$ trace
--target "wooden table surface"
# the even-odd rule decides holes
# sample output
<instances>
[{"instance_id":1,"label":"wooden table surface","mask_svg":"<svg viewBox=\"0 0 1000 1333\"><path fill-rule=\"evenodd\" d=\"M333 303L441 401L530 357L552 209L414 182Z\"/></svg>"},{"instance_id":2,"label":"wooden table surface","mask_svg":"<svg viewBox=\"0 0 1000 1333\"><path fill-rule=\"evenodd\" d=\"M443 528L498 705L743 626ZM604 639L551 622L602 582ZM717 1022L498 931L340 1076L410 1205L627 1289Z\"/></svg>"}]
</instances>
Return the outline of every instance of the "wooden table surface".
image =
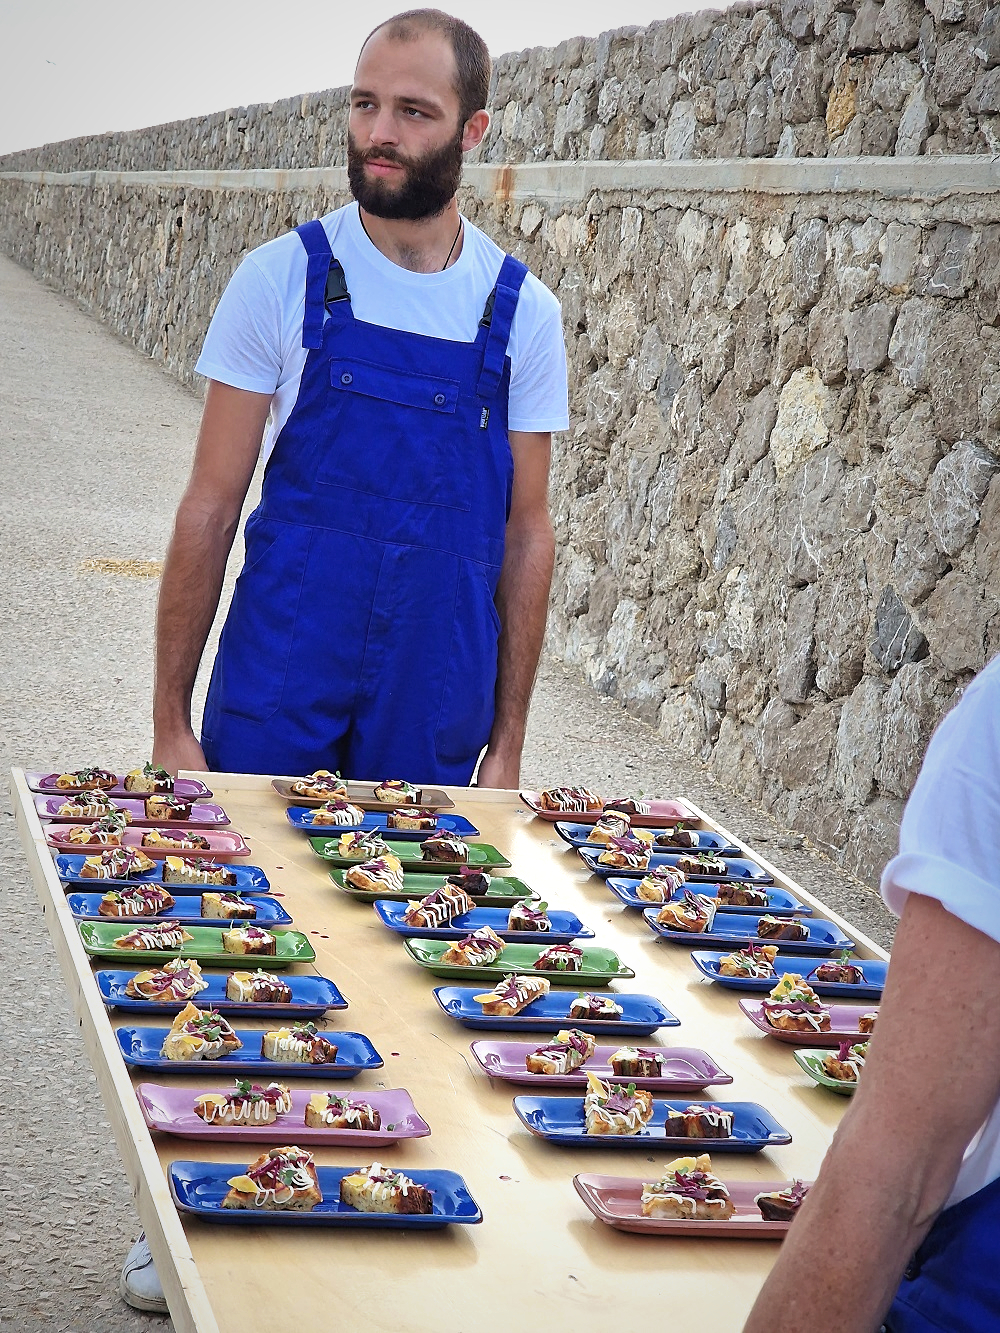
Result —
<instances>
[{"instance_id":1,"label":"wooden table surface","mask_svg":"<svg viewBox=\"0 0 1000 1333\"><path fill-rule=\"evenodd\" d=\"M777 1242L660 1238L617 1232L592 1217L572 1187L577 1171L653 1179L676 1151L556 1147L522 1129L510 1106L519 1089L483 1075L469 1053L470 1041L493 1034L462 1028L439 1009L431 990L446 983L408 960L399 937L381 926L371 905L354 901L331 884L326 864L285 818L286 804L262 777L202 774L253 850L248 862L262 867L285 908L316 949L317 962L303 970L331 977L349 1000L349 1009L329 1013L325 1028L364 1032L386 1064L349 1082L286 1077L295 1085L352 1093L404 1086L433 1131L429 1137L378 1150L315 1149L319 1165L359 1165L375 1156L400 1169L445 1168L461 1172L484 1214L483 1224L425 1232L229 1226L180 1219L170 1200L163 1169L174 1159L222 1160L239 1169L263 1149L231 1142L216 1144L148 1133L131 1084L149 1082L226 1087L229 1076L209 1063L197 1075L128 1070L119 1055L112 1028L141 1021L141 1015L104 1010L21 771L13 770L20 828L49 928L178 1330L277 1333L333 1327L490 1333L547 1323L583 1331L660 1325L664 1318L700 1333L732 1333L740 1327L777 1252ZM735 1079L708 1094L714 1101L759 1101L792 1133L792 1144L751 1155L717 1153L713 1164L723 1179L752 1180L813 1178L847 1099L817 1087L793 1063L792 1048L760 1035L738 1009L739 993L700 980L687 948L655 939L636 911L625 909L546 823L532 816L513 793L450 789L458 810L512 861L512 870L554 908L572 910L637 973L612 988L656 995L682 1022L641 1043L703 1048ZM837 918L771 866L776 882L814 905L817 917ZM887 956L840 921L864 958ZM239 1025L264 1029L275 1024L241 1019Z\"/></svg>"}]
</instances>

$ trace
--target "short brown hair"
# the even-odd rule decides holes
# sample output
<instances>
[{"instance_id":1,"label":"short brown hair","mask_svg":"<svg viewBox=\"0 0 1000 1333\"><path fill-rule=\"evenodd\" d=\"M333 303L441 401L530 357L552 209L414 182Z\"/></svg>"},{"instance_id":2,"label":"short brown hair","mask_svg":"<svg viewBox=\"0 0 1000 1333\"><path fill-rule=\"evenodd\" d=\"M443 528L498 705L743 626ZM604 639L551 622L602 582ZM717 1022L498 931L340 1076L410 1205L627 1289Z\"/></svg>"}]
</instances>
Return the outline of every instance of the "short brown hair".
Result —
<instances>
[{"instance_id":1,"label":"short brown hair","mask_svg":"<svg viewBox=\"0 0 1000 1333\"><path fill-rule=\"evenodd\" d=\"M362 50L376 33L384 31L393 39L405 42L412 41L424 32L440 32L450 41L456 65L456 91L459 98L462 125L477 111L485 108L488 99L492 65L491 58L485 41L473 28L460 19L433 8L421 8L406 11L392 17L376 27L368 36L362 46Z\"/></svg>"}]
</instances>

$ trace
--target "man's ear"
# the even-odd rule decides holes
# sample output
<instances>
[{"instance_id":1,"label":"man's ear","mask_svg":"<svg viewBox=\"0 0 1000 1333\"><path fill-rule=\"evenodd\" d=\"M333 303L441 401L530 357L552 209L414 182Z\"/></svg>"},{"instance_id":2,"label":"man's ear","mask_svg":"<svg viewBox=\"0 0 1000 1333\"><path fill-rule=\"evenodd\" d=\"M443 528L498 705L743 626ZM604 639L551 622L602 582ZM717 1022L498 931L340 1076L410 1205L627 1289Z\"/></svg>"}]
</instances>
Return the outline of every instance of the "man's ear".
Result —
<instances>
[{"instance_id":1,"label":"man's ear","mask_svg":"<svg viewBox=\"0 0 1000 1333\"><path fill-rule=\"evenodd\" d=\"M484 110L477 110L464 125L461 145L463 152L467 152L479 146L485 136L490 123L489 114Z\"/></svg>"}]
</instances>

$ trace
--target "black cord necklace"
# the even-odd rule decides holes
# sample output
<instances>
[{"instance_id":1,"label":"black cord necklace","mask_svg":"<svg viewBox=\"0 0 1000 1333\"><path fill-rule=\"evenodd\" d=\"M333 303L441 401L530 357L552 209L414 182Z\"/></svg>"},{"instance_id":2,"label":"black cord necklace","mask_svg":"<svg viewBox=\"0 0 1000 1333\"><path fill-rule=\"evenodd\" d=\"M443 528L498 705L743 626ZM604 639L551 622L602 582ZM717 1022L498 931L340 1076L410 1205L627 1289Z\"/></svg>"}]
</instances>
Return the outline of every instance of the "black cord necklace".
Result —
<instances>
[{"instance_id":1,"label":"black cord necklace","mask_svg":"<svg viewBox=\"0 0 1000 1333\"><path fill-rule=\"evenodd\" d=\"M448 266L462 232L463 221L460 217L459 226L447 255L440 271L444 271ZM375 243L367 229L365 224L362 210L358 209L358 214L363 230L371 243L375 246Z\"/></svg>"}]
</instances>

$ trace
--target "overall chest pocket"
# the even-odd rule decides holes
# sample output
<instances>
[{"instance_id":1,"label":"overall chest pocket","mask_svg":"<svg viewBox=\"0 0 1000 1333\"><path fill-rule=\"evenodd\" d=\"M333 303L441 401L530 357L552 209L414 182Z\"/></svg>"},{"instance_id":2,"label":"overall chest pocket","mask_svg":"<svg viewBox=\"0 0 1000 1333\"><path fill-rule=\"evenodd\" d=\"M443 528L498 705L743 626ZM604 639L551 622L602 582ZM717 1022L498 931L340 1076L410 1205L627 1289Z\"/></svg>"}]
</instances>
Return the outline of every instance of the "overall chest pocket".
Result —
<instances>
[{"instance_id":1,"label":"overall chest pocket","mask_svg":"<svg viewBox=\"0 0 1000 1333\"><path fill-rule=\"evenodd\" d=\"M355 359L337 358L330 361L330 427L321 443L315 476L319 483L382 499L468 511L472 501L472 472L469 451L480 443L469 436L468 409L462 410L459 381L440 376L422 375Z\"/></svg>"}]
</instances>

